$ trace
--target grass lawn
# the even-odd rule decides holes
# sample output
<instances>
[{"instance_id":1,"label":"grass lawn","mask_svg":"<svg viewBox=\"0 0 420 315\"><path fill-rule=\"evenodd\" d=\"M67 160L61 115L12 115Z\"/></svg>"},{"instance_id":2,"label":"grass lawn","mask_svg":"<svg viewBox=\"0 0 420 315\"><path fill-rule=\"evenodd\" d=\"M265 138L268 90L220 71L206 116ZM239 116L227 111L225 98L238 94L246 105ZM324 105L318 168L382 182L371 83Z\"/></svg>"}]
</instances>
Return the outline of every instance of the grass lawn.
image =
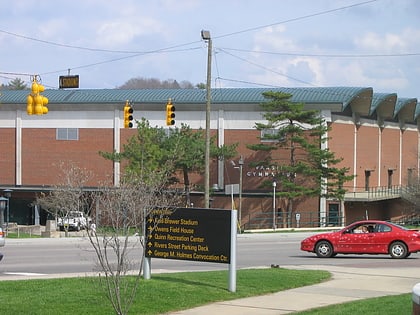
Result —
<instances>
[{"instance_id":1,"label":"grass lawn","mask_svg":"<svg viewBox=\"0 0 420 315\"><path fill-rule=\"evenodd\" d=\"M138 292L136 300L130 310L129 314L159 314L193 307L212 302L265 294L326 281L330 278L330 274L325 271L291 270L279 268L261 269L237 270L237 292L233 293L228 291L228 271L192 272L164 274L154 274L150 280L142 280ZM80 277L79 278L9 281L0 281L0 302L1 314L5 315L10 314L16 315L21 314L30 315L41 314L96 314L113 314L113 309L99 286L97 278Z\"/></svg>"},{"instance_id":2,"label":"grass lawn","mask_svg":"<svg viewBox=\"0 0 420 315\"><path fill-rule=\"evenodd\" d=\"M389 296L377 298L373 298L351 302L324 307L306 311L293 313L293 315L353 315L357 314L376 315L407 315L412 314L412 294L403 294L401 295Z\"/></svg>"},{"instance_id":3,"label":"grass lawn","mask_svg":"<svg viewBox=\"0 0 420 315\"><path fill-rule=\"evenodd\" d=\"M21 238L19 239L28 238L38 238L42 237L40 235L25 233L19 233L19 234L15 232L10 232L10 230L6 238L6 242L7 242L7 238L14 239Z\"/></svg>"}]
</instances>

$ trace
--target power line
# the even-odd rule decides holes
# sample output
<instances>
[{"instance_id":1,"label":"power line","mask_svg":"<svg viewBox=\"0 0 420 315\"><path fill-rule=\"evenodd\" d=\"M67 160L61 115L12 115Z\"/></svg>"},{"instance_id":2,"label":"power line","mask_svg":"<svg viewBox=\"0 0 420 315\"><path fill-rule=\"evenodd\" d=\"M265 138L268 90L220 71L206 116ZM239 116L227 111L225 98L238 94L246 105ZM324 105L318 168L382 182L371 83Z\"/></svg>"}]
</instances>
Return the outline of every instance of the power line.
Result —
<instances>
[{"instance_id":1,"label":"power line","mask_svg":"<svg viewBox=\"0 0 420 315\"><path fill-rule=\"evenodd\" d=\"M151 53L159 51L164 51L172 49L199 43L201 41L196 41L172 46L166 48L162 48L150 51L139 51L117 50L112 50L96 48L66 44L54 42L19 34L0 29L0 33L8 34L8 35L25 39L50 45L67 48L83 50L95 52L115 53L128 54L136 54L138 55Z\"/></svg>"},{"instance_id":2,"label":"power line","mask_svg":"<svg viewBox=\"0 0 420 315\"><path fill-rule=\"evenodd\" d=\"M0 72L0 74L6 75L17 76L29 76L34 74L24 73L8 72Z\"/></svg>"},{"instance_id":3,"label":"power line","mask_svg":"<svg viewBox=\"0 0 420 315\"><path fill-rule=\"evenodd\" d=\"M195 41L149 51L119 50L111 50L87 47L58 43L35 38L3 30L0 30L0 32L10 35L50 45L74 49L98 52L128 54L130 55L101 61L71 68L76 69L86 68L118 61L149 54L175 52L199 49L200 47L178 50L176 48L187 46L201 42L202 41ZM219 48L219 50L231 56L254 66L298 82L315 87L315 85L309 82L295 78L240 57L227 51L235 51L290 56L326 57L345 58L358 58L383 57L419 56L420 53L388 54L374 54L370 55L364 54L304 54L279 52L257 51L248 50L233 48ZM301 20L331 13L355 7L372 3L379 0L370 0L329 10L319 12L286 20L242 30L214 37L214 39L228 37L269 27ZM218 76L217 80L222 80L275 87L274 85L261 84L238 80L226 79L221 78L218 72ZM70 70L67 67L66 69L43 73L48 74L57 73ZM7 73L13 75L30 75L23 73L19 74Z\"/></svg>"},{"instance_id":4,"label":"power line","mask_svg":"<svg viewBox=\"0 0 420 315\"><path fill-rule=\"evenodd\" d=\"M143 55L162 53L168 53L177 52L190 51L194 50L201 49L201 47L193 47L191 48L174 50L170 50L170 48L167 48L167 50L163 49L152 51L134 54L129 56L124 56L122 57L105 60L93 63L74 67L44 73L42 73L46 75L49 74L60 73L64 71L79 69L86 68L103 64L114 62L131 58L134 58Z\"/></svg>"},{"instance_id":5,"label":"power line","mask_svg":"<svg viewBox=\"0 0 420 315\"><path fill-rule=\"evenodd\" d=\"M331 13L363 5L371 3L378 1L379 0L371 0L363 2L337 8L329 10L322 11L315 13L290 19L261 26L246 29L235 32L230 33L214 37L214 39L226 37L240 34L253 31L282 24L284 24L301 20L314 17Z\"/></svg>"},{"instance_id":6,"label":"power line","mask_svg":"<svg viewBox=\"0 0 420 315\"><path fill-rule=\"evenodd\" d=\"M388 54L315 54L301 53L279 52L263 51L232 48L227 48L223 47L218 49L229 51L233 51L251 53L255 53L275 55L284 56L310 57L341 58L367 58L388 57L403 57L420 56L420 53L410 53Z\"/></svg>"},{"instance_id":7,"label":"power line","mask_svg":"<svg viewBox=\"0 0 420 315\"><path fill-rule=\"evenodd\" d=\"M150 52L162 51L170 49L177 48L194 44L201 42L199 41L195 41L187 43L177 45L165 48L162 48L150 51L122 50L113 50L81 46L67 44L50 41L28 36L4 30L0 29L0 33L3 33L12 36L46 44L55 46L89 51L96 52L114 53L131 54L139 54L137 55L152 53ZM254 31L260 29L277 25L305 19L347 9L371 3L378 1L379 0L370 0L368 1L362 2L329 10L319 12L286 20L264 25L246 29L213 37L213 39L227 37L243 33Z\"/></svg>"},{"instance_id":8,"label":"power line","mask_svg":"<svg viewBox=\"0 0 420 315\"><path fill-rule=\"evenodd\" d=\"M236 79L231 79L220 77L218 77L214 80L218 80L232 82L246 84L250 85L254 85L268 87L277 88L281 88L280 86L276 85L260 83L248 81Z\"/></svg>"},{"instance_id":9,"label":"power line","mask_svg":"<svg viewBox=\"0 0 420 315\"><path fill-rule=\"evenodd\" d=\"M302 83L307 85L314 86L312 83L302 80L295 78L280 72L266 67L248 60L244 58L238 56L228 52L224 50L219 48L219 50L233 57L242 61L250 64L256 67L263 69L263 70L271 72L281 76L285 77L294 81Z\"/></svg>"}]
</instances>

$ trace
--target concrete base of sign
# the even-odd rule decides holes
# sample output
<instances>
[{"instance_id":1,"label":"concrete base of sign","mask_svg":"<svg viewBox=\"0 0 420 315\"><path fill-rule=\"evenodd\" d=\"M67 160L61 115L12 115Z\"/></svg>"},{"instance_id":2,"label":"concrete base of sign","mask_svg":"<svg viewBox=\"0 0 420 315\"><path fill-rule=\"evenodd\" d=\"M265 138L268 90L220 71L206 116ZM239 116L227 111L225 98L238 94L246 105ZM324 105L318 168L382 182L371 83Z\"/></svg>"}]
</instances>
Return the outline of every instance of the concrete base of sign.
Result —
<instances>
[{"instance_id":1,"label":"concrete base of sign","mask_svg":"<svg viewBox=\"0 0 420 315\"><path fill-rule=\"evenodd\" d=\"M60 238L60 232L58 231L44 231L46 232L41 232L41 237L46 238Z\"/></svg>"}]
</instances>

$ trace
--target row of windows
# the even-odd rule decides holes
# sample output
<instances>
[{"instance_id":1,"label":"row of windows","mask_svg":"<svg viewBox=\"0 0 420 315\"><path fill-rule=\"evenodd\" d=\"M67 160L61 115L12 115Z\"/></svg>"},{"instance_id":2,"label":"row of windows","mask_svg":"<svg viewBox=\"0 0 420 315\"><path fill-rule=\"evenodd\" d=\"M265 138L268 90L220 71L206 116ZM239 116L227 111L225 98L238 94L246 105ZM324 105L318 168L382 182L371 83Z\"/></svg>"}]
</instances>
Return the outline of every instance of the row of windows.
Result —
<instances>
[{"instance_id":1,"label":"row of windows","mask_svg":"<svg viewBox=\"0 0 420 315\"><path fill-rule=\"evenodd\" d=\"M56 140L79 140L79 129L77 128L57 128L56 131ZM277 131L274 129L268 129L266 130L262 130L261 133L261 137L262 141L274 141L276 140L265 139L263 138L267 138L267 134L271 135L275 135ZM170 129L166 129L169 131L170 133Z\"/></svg>"}]
</instances>

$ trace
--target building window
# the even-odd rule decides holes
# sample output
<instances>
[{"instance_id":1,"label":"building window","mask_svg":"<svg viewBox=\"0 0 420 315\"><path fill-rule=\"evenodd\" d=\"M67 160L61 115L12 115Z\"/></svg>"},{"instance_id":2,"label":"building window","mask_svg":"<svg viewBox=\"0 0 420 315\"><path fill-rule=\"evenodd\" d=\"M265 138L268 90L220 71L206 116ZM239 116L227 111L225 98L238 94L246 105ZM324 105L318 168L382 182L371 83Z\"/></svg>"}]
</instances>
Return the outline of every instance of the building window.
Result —
<instances>
[{"instance_id":1,"label":"building window","mask_svg":"<svg viewBox=\"0 0 420 315\"><path fill-rule=\"evenodd\" d=\"M79 138L78 128L57 128L56 131L56 140L78 140Z\"/></svg>"},{"instance_id":2,"label":"building window","mask_svg":"<svg viewBox=\"0 0 420 315\"><path fill-rule=\"evenodd\" d=\"M388 189L391 189L393 184L393 176L394 170L392 169L388 169Z\"/></svg>"},{"instance_id":3,"label":"building window","mask_svg":"<svg viewBox=\"0 0 420 315\"><path fill-rule=\"evenodd\" d=\"M278 129L262 129L261 132L261 142L278 142L286 140L284 138L280 139L279 138L278 133Z\"/></svg>"},{"instance_id":4,"label":"building window","mask_svg":"<svg viewBox=\"0 0 420 315\"><path fill-rule=\"evenodd\" d=\"M370 181L371 171L369 170L365 170L365 191L369 191L370 185Z\"/></svg>"}]
</instances>

